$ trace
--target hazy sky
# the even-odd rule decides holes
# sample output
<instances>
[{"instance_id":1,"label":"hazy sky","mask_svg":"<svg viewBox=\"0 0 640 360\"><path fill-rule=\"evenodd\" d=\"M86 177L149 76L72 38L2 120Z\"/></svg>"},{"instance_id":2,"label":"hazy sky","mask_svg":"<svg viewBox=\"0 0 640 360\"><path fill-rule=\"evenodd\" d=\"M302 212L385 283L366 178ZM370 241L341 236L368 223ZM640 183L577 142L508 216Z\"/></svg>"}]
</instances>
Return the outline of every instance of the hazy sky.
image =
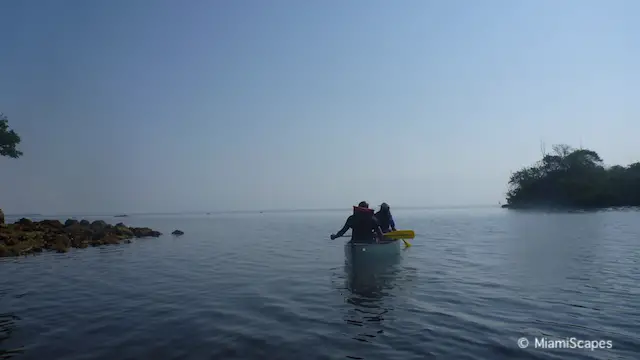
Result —
<instances>
[{"instance_id":1,"label":"hazy sky","mask_svg":"<svg viewBox=\"0 0 640 360\"><path fill-rule=\"evenodd\" d=\"M0 2L0 107L22 138L22 159L0 158L0 206L7 212L73 213L349 207L363 199L375 204L385 200L393 206L495 204L503 200L509 173L540 159L540 142L582 144L599 152L607 164L640 161L640 39L640 1L512 1L415 1L173 0L46 1L4 0Z\"/></svg>"}]
</instances>

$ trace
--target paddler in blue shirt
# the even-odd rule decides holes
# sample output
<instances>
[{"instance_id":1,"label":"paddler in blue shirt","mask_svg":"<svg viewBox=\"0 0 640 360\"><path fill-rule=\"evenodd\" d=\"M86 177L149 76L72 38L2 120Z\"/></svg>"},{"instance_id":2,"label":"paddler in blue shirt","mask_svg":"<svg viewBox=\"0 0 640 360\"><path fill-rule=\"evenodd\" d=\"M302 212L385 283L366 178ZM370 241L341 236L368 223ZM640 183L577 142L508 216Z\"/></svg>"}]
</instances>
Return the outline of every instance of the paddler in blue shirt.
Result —
<instances>
[{"instance_id":1,"label":"paddler in blue shirt","mask_svg":"<svg viewBox=\"0 0 640 360\"><path fill-rule=\"evenodd\" d=\"M331 241L344 235L349 228L352 229L350 243L374 243L383 237L382 231L374 215L373 209L369 209L369 205L366 201L362 201L358 205L353 207L353 214L348 217L342 229L336 234L331 235Z\"/></svg>"},{"instance_id":2,"label":"paddler in blue shirt","mask_svg":"<svg viewBox=\"0 0 640 360\"><path fill-rule=\"evenodd\" d=\"M380 206L380 210L374 215L383 233L387 233L391 231L396 231L395 223L392 214L391 214L389 205L384 202Z\"/></svg>"}]
</instances>

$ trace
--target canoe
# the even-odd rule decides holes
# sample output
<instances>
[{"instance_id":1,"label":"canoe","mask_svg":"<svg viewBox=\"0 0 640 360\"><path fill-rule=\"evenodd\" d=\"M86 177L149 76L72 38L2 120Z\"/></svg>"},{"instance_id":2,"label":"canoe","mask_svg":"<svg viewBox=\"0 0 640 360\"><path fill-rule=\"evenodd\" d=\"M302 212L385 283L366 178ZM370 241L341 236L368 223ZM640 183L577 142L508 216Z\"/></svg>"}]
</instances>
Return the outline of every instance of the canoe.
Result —
<instances>
[{"instance_id":1,"label":"canoe","mask_svg":"<svg viewBox=\"0 0 640 360\"><path fill-rule=\"evenodd\" d=\"M391 257L399 255L401 251L401 245L402 241L394 240L396 241L387 241L379 243L345 243L345 255L348 259L355 258L360 258L364 257L368 258Z\"/></svg>"}]
</instances>

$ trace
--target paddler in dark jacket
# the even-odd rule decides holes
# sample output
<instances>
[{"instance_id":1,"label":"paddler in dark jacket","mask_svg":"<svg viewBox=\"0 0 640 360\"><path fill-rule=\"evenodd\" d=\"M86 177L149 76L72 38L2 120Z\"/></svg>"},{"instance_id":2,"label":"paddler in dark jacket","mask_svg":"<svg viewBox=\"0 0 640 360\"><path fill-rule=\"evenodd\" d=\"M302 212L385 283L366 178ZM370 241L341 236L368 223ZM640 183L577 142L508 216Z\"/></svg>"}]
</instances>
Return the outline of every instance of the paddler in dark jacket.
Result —
<instances>
[{"instance_id":1,"label":"paddler in dark jacket","mask_svg":"<svg viewBox=\"0 0 640 360\"><path fill-rule=\"evenodd\" d=\"M351 236L351 243L375 243L378 239L382 239L382 231L374 215L373 209L369 209L368 203L362 200L358 205L353 207L353 214L348 217L342 229L336 234L331 234L331 241L344 235L348 229L352 229Z\"/></svg>"},{"instance_id":2,"label":"paddler in dark jacket","mask_svg":"<svg viewBox=\"0 0 640 360\"><path fill-rule=\"evenodd\" d=\"M381 229L384 234L391 231L396 231L395 223L392 214L391 214L389 205L386 203L381 203L379 212L375 213L375 218L376 218Z\"/></svg>"}]
</instances>

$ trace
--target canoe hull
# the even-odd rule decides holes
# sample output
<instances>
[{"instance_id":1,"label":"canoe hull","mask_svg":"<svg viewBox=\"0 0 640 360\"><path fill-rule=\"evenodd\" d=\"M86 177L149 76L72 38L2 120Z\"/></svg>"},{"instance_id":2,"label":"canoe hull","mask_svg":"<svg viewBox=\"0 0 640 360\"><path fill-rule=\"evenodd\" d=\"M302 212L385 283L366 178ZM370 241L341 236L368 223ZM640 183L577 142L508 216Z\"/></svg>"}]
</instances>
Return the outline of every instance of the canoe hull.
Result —
<instances>
[{"instance_id":1,"label":"canoe hull","mask_svg":"<svg viewBox=\"0 0 640 360\"><path fill-rule=\"evenodd\" d=\"M400 239L395 241L389 241L381 243L366 244L358 243L353 244L349 243L345 244L345 255L348 261L352 262L362 259L370 259L391 258L399 256L401 252L401 243Z\"/></svg>"}]
</instances>

